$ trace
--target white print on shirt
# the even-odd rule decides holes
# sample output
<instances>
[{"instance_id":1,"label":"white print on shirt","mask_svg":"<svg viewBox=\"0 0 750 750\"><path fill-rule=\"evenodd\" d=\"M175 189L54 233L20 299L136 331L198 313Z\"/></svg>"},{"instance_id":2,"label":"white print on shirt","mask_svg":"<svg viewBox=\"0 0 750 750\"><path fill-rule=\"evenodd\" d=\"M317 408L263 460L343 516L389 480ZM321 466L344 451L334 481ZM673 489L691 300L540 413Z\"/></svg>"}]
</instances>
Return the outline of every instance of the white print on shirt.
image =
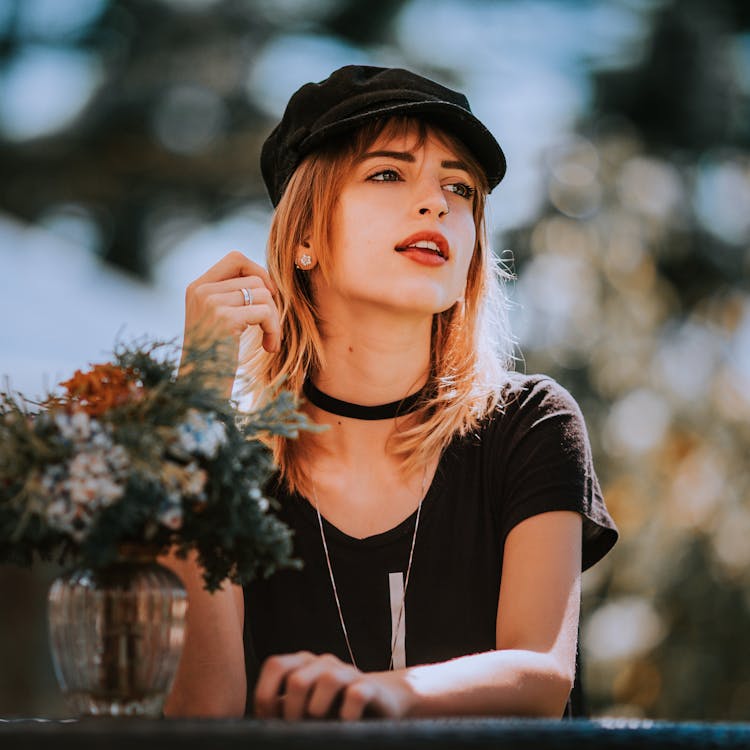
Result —
<instances>
[{"instance_id":1,"label":"white print on shirt","mask_svg":"<svg viewBox=\"0 0 750 750\"><path fill-rule=\"evenodd\" d=\"M395 644L393 647L393 670L405 668L406 664L405 641L405 631L406 615L405 608L401 614L401 618L398 627L398 633L396 633L396 629L404 594L404 576L403 572L397 572L393 573L389 573L389 582L391 613L391 645Z\"/></svg>"}]
</instances>

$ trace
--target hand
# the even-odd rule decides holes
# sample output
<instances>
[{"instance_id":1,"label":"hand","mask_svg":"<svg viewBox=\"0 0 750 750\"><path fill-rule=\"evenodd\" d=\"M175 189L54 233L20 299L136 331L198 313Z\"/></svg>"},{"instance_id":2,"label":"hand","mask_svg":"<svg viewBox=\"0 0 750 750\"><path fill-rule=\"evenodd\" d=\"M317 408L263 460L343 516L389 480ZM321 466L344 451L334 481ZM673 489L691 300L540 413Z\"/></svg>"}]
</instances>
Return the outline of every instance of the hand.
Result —
<instances>
[{"instance_id":1,"label":"hand","mask_svg":"<svg viewBox=\"0 0 750 750\"><path fill-rule=\"evenodd\" d=\"M202 344L221 343L223 354L236 365L240 335L248 326L259 325L263 333L262 345L265 350L271 352L278 351L280 344L280 327L279 314L274 298L277 291L266 270L236 250L226 255L186 288L185 349L191 344ZM252 294L252 303L246 306L241 290L245 288Z\"/></svg>"},{"instance_id":2,"label":"hand","mask_svg":"<svg viewBox=\"0 0 750 750\"><path fill-rule=\"evenodd\" d=\"M413 694L403 675L404 671L364 673L330 654L317 655L305 651L269 657L263 664L255 691L255 713L260 718L278 717L295 720L305 718L340 718L346 720L358 720L367 715L395 718L407 716L413 704Z\"/></svg>"}]
</instances>

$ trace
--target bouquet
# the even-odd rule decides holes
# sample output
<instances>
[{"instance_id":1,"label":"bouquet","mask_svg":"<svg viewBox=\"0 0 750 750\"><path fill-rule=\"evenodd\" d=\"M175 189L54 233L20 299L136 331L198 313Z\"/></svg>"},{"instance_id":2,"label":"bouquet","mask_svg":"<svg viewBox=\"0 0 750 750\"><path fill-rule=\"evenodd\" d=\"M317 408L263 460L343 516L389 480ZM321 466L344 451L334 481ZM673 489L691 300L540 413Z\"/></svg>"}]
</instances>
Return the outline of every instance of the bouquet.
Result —
<instances>
[{"instance_id":1,"label":"bouquet","mask_svg":"<svg viewBox=\"0 0 750 750\"><path fill-rule=\"evenodd\" d=\"M117 345L111 362L96 365L60 384L63 391L38 402L0 391L0 562L31 564L36 557L87 567L100 567L114 561L123 545L144 545L163 552L172 546L182 558L194 549L203 568L206 589L215 591L225 579L241 584L282 567L292 567L290 530L272 513L275 503L263 490L275 467L262 437L273 434L295 437L300 429L313 428L289 392L272 393L255 412L242 412L213 385L219 376L215 346L185 352L180 377L176 377L176 362L169 355L172 344L154 342L131 346Z\"/></svg>"}]
</instances>

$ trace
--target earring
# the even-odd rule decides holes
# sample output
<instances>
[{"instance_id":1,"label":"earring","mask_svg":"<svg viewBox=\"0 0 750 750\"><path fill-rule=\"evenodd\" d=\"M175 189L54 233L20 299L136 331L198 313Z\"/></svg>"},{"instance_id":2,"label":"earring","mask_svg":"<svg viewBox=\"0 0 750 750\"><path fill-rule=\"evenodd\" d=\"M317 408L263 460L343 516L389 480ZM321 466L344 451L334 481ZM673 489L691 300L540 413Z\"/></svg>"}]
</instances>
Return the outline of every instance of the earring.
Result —
<instances>
[{"instance_id":1,"label":"earring","mask_svg":"<svg viewBox=\"0 0 750 750\"><path fill-rule=\"evenodd\" d=\"M312 263L312 257L308 254L301 255L297 264L297 268L305 269L310 267Z\"/></svg>"}]
</instances>

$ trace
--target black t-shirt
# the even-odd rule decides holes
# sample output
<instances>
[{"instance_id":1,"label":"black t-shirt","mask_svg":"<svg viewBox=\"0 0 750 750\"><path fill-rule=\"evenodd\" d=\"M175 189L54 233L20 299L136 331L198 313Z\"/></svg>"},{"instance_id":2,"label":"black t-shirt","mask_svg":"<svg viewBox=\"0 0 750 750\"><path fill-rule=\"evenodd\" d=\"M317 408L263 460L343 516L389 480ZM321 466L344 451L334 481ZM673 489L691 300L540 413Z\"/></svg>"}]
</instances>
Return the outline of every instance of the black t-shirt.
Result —
<instances>
[{"instance_id":1,"label":"black t-shirt","mask_svg":"<svg viewBox=\"0 0 750 750\"><path fill-rule=\"evenodd\" d=\"M569 393L549 377L510 374L501 405L473 435L455 439L444 452L422 505L401 627L405 650L400 647L400 657L409 666L446 660L495 648L497 609L505 538L513 527L530 516L552 510L573 510L583 515L583 570L605 556L617 539L617 530L604 504L592 464L590 446L581 411ZM334 654L344 661L350 661L336 606L314 507L302 496L277 493L281 506L278 516L294 530L294 552L304 563L303 570L285 570L245 586L245 656L248 684L248 713L252 712L253 691L263 660L270 655L304 650ZM349 536L322 519L342 611L357 667L365 671L388 670L393 635L417 512L390 530L360 540Z\"/></svg>"}]
</instances>

